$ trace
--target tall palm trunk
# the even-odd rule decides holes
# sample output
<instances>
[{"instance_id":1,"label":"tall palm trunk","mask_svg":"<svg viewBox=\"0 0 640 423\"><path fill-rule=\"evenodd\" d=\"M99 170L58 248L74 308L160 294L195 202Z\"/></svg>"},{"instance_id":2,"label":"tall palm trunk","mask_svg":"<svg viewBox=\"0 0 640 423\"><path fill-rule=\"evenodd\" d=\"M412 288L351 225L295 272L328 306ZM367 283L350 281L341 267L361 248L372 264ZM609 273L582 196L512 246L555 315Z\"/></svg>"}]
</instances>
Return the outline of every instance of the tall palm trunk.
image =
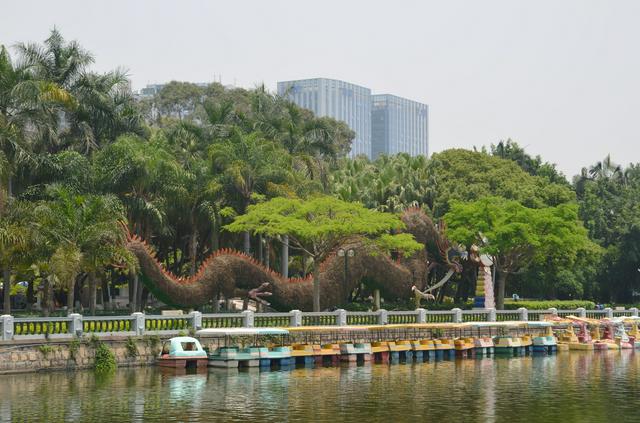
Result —
<instances>
[{"instance_id":1,"label":"tall palm trunk","mask_svg":"<svg viewBox=\"0 0 640 423\"><path fill-rule=\"evenodd\" d=\"M67 296L67 308L68 314L70 314L74 312L75 290L75 286L76 282L75 277L73 277L70 282L68 287Z\"/></svg>"},{"instance_id":2,"label":"tall palm trunk","mask_svg":"<svg viewBox=\"0 0 640 423\"><path fill-rule=\"evenodd\" d=\"M500 271L497 280L496 308L500 310L504 309L504 301L506 282L508 273L504 271Z\"/></svg>"},{"instance_id":3,"label":"tall palm trunk","mask_svg":"<svg viewBox=\"0 0 640 423\"><path fill-rule=\"evenodd\" d=\"M129 300L130 306L130 310L132 313L137 311L137 303L139 284L138 278L138 274L136 272L133 276L132 284L132 288L130 292L130 296Z\"/></svg>"},{"instance_id":4,"label":"tall palm trunk","mask_svg":"<svg viewBox=\"0 0 640 423\"><path fill-rule=\"evenodd\" d=\"M287 234L282 237L282 242L281 265L281 273L285 278L288 277L289 249L289 239Z\"/></svg>"},{"instance_id":5,"label":"tall palm trunk","mask_svg":"<svg viewBox=\"0 0 640 423\"><path fill-rule=\"evenodd\" d=\"M47 318L50 314L52 299L52 292L51 288L50 277L48 276L44 278L44 285L42 301L42 305L43 315Z\"/></svg>"},{"instance_id":6,"label":"tall palm trunk","mask_svg":"<svg viewBox=\"0 0 640 423\"><path fill-rule=\"evenodd\" d=\"M190 266L190 276L194 276L196 271L197 247L197 241L198 231L194 228L191 235L189 244Z\"/></svg>"},{"instance_id":7,"label":"tall palm trunk","mask_svg":"<svg viewBox=\"0 0 640 423\"><path fill-rule=\"evenodd\" d=\"M320 309L320 266L317 260L314 260L313 269L313 311L316 312L322 311Z\"/></svg>"},{"instance_id":8,"label":"tall palm trunk","mask_svg":"<svg viewBox=\"0 0 640 423\"><path fill-rule=\"evenodd\" d=\"M245 254L250 255L250 249L251 245L250 240L250 233L249 231L245 231L244 233L243 231L243 250Z\"/></svg>"},{"instance_id":9,"label":"tall palm trunk","mask_svg":"<svg viewBox=\"0 0 640 423\"><path fill-rule=\"evenodd\" d=\"M88 273L89 291L89 305L90 315L95 316L96 311L97 291L97 284L96 275L94 271Z\"/></svg>"},{"instance_id":10,"label":"tall palm trunk","mask_svg":"<svg viewBox=\"0 0 640 423\"><path fill-rule=\"evenodd\" d=\"M11 304L10 300L11 286L11 273L9 268L5 267L3 270L3 289L4 293L3 298L3 314L11 314Z\"/></svg>"}]
</instances>

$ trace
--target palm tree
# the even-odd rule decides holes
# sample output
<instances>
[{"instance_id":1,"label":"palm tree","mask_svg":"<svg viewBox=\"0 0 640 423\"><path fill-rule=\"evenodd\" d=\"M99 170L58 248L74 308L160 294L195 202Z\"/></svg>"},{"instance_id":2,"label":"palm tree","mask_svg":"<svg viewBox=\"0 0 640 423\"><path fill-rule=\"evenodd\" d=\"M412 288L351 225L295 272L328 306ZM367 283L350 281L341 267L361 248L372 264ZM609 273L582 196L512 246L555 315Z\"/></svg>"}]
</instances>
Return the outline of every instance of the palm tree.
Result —
<instances>
[{"instance_id":1,"label":"palm tree","mask_svg":"<svg viewBox=\"0 0 640 423\"><path fill-rule=\"evenodd\" d=\"M121 226L125 219L121 204L114 196L75 195L63 187L50 187L51 200L40 204L35 210L36 220L38 229L43 235L52 254L50 260L52 271L67 289L67 303L69 312L73 312L75 283L79 274L84 271L89 274L91 295L90 304L91 313L95 315L95 274L108 265L121 262L134 263L135 259L124 246L125 236Z\"/></svg>"},{"instance_id":2,"label":"palm tree","mask_svg":"<svg viewBox=\"0 0 640 423\"><path fill-rule=\"evenodd\" d=\"M236 211L241 214L246 212L248 206L259 198L279 189L286 183L290 176L289 170L291 166L289 155L274 142L266 140L257 132L246 134L236 129L229 139L213 144L209 150L209 156L215 171L222 175L222 181L231 199L235 200ZM250 233L244 232L243 248L246 254L250 254Z\"/></svg>"},{"instance_id":3,"label":"palm tree","mask_svg":"<svg viewBox=\"0 0 640 423\"><path fill-rule=\"evenodd\" d=\"M593 166L589 168L589 174L592 178L597 179L613 179L617 181L621 181L623 174L622 167L612 161L610 155L607 155L603 160L598 162Z\"/></svg>"}]
</instances>

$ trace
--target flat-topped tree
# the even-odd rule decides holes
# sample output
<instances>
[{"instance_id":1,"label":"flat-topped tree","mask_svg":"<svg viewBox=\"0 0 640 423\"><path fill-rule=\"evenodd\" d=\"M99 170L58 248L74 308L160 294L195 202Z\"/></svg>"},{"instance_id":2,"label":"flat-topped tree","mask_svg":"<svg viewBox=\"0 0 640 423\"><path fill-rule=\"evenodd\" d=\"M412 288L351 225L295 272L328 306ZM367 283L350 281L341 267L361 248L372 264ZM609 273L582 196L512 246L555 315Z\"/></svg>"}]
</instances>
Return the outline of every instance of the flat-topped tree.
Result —
<instances>
[{"instance_id":1,"label":"flat-topped tree","mask_svg":"<svg viewBox=\"0 0 640 423\"><path fill-rule=\"evenodd\" d=\"M535 263L553 265L562 268L571 267L581 254L594 254L598 248L590 241L585 228L578 218L576 203L567 203L556 206L535 209L526 207L518 202L500 197L486 197L477 201L469 202L452 201L450 211L443 217L448 226L448 237L453 240L470 245L478 241L480 234L489 242L482 247L482 251L495 257L495 264L498 275L497 279L496 308L503 309L505 288L508 275L520 272Z\"/></svg>"},{"instance_id":2,"label":"flat-topped tree","mask_svg":"<svg viewBox=\"0 0 640 423\"><path fill-rule=\"evenodd\" d=\"M308 200L293 199L278 197L266 202L250 206L247 213L236 218L234 222L224 227L229 231L234 232L248 231L273 237L279 235L288 235L291 248L296 249L309 255L313 260L313 311L320 311L320 264L341 245L355 237L360 236L379 247L371 251L397 251L408 255L423 248L410 234L391 235L389 231L401 229L405 226L398 216L365 208L359 203L349 203L330 196L319 196Z\"/></svg>"}]
</instances>

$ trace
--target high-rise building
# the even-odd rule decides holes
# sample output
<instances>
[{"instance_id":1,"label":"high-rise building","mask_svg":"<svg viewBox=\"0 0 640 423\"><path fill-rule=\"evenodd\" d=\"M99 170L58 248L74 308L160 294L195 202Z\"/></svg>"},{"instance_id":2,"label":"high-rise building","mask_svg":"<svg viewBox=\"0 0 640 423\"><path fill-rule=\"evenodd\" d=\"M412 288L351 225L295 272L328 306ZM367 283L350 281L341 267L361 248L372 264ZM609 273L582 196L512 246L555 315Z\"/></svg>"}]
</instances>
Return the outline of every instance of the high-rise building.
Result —
<instances>
[{"instance_id":1,"label":"high-rise building","mask_svg":"<svg viewBox=\"0 0 640 423\"><path fill-rule=\"evenodd\" d=\"M371 158L371 90L367 88L346 82L337 80L322 78L278 82L278 94L289 99L301 107L311 110L318 116L327 116L344 122L356 133L349 156L365 155Z\"/></svg>"},{"instance_id":2,"label":"high-rise building","mask_svg":"<svg viewBox=\"0 0 640 423\"><path fill-rule=\"evenodd\" d=\"M372 158L374 159L382 154L391 155L404 152L412 156L423 155L428 156L428 106L414 101L388 94L372 95Z\"/></svg>"}]
</instances>

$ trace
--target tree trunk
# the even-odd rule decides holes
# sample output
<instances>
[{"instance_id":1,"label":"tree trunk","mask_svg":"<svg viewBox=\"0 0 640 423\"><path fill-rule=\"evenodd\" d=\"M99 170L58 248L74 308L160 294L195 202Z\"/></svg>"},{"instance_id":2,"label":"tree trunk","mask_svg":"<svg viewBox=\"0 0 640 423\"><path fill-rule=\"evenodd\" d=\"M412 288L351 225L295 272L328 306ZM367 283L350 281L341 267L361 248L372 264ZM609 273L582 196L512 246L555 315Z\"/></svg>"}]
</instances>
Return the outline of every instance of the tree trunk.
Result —
<instances>
[{"instance_id":1,"label":"tree trunk","mask_svg":"<svg viewBox=\"0 0 640 423\"><path fill-rule=\"evenodd\" d=\"M34 280L30 280L27 289L27 311L31 311L33 307L33 305L36 301L35 297Z\"/></svg>"},{"instance_id":2,"label":"tree trunk","mask_svg":"<svg viewBox=\"0 0 640 423\"><path fill-rule=\"evenodd\" d=\"M194 229L191 236L190 241L189 249L190 259L190 276L194 276L196 271L197 246L197 236L198 234L197 229Z\"/></svg>"},{"instance_id":3,"label":"tree trunk","mask_svg":"<svg viewBox=\"0 0 640 423\"><path fill-rule=\"evenodd\" d=\"M249 231L245 231L244 233L243 231L243 250L245 254L250 255L250 233Z\"/></svg>"},{"instance_id":4,"label":"tree trunk","mask_svg":"<svg viewBox=\"0 0 640 423\"><path fill-rule=\"evenodd\" d=\"M270 266L270 245L269 238L265 238L265 252L264 250L265 258L264 264L269 270Z\"/></svg>"},{"instance_id":5,"label":"tree trunk","mask_svg":"<svg viewBox=\"0 0 640 423\"><path fill-rule=\"evenodd\" d=\"M258 242L257 257L259 262L263 264L264 264L264 256L263 243L263 239L262 234L258 234Z\"/></svg>"},{"instance_id":6,"label":"tree trunk","mask_svg":"<svg viewBox=\"0 0 640 423\"><path fill-rule=\"evenodd\" d=\"M105 274L102 280L102 286L103 308L110 311L112 309L111 304L110 278L107 278Z\"/></svg>"},{"instance_id":7,"label":"tree trunk","mask_svg":"<svg viewBox=\"0 0 640 423\"><path fill-rule=\"evenodd\" d=\"M89 291L89 312L91 316L95 316L96 311L97 293L97 284L96 275L94 271L88 273Z\"/></svg>"},{"instance_id":8,"label":"tree trunk","mask_svg":"<svg viewBox=\"0 0 640 423\"><path fill-rule=\"evenodd\" d=\"M220 295L219 293L214 296L213 309L214 313L218 313L220 310Z\"/></svg>"},{"instance_id":9,"label":"tree trunk","mask_svg":"<svg viewBox=\"0 0 640 423\"><path fill-rule=\"evenodd\" d=\"M500 271L497 280L496 308L500 310L504 309L504 301L506 282L508 273L504 271Z\"/></svg>"},{"instance_id":10,"label":"tree trunk","mask_svg":"<svg viewBox=\"0 0 640 423\"><path fill-rule=\"evenodd\" d=\"M143 299L144 289L144 285L140 283L139 279L138 282L137 292L136 301L136 311L142 312L144 309ZM146 295L144 298L146 299Z\"/></svg>"},{"instance_id":11,"label":"tree trunk","mask_svg":"<svg viewBox=\"0 0 640 423\"><path fill-rule=\"evenodd\" d=\"M68 288L67 293L67 313L71 315L74 311L75 291L76 279L77 278L73 277Z\"/></svg>"},{"instance_id":12,"label":"tree trunk","mask_svg":"<svg viewBox=\"0 0 640 423\"><path fill-rule=\"evenodd\" d=\"M288 276L289 249L289 239L287 234L282 237L282 242L281 265L281 273L283 277L287 278Z\"/></svg>"},{"instance_id":13,"label":"tree trunk","mask_svg":"<svg viewBox=\"0 0 640 423\"><path fill-rule=\"evenodd\" d=\"M316 312L322 311L320 309L320 267L316 260L314 260L313 271L313 311Z\"/></svg>"},{"instance_id":14,"label":"tree trunk","mask_svg":"<svg viewBox=\"0 0 640 423\"><path fill-rule=\"evenodd\" d=\"M380 290L378 289L374 289L373 295L374 299L374 311L376 311L380 309L381 307L381 301Z\"/></svg>"},{"instance_id":15,"label":"tree trunk","mask_svg":"<svg viewBox=\"0 0 640 423\"><path fill-rule=\"evenodd\" d=\"M138 275L136 272L133 276L132 281L132 288L130 291L130 299L129 297L130 310L132 313L137 311L137 303L136 303L138 295L138 287L139 283L138 279Z\"/></svg>"},{"instance_id":16,"label":"tree trunk","mask_svg":"<svg viewBox=\"0 0 640 423\"><path fill-rule=\"evenodd\" d=\"M303 252L302 259L302 272L301 276L304 278L306 275L306 270L308 263L308 259L309 259L307 254Z\"/></svg>"},{"instance_id":17,"label":"tree trunk","mask_svg":"<svg viewBox=\"0 0 640 423\"><path fill-rule=\"evenodd\" d=\"M217 251L219 248L220 236L218 227L216 223L213 223L212 227L211 242L212 251Z\"/></svg>"},{"instance_id":18,"label":"tree trunk","mask_svg":"<svg viewBox=\"0 0 640 423\"><path fill-rule=\"evenodd\" d=\"M3 293L4 291L3 300L3 314L7 314L7 315L11 313L11 304L10 300L11 288L11 274L10 269L7 267L3 269Z\"/></svg>"}]
</instances>

